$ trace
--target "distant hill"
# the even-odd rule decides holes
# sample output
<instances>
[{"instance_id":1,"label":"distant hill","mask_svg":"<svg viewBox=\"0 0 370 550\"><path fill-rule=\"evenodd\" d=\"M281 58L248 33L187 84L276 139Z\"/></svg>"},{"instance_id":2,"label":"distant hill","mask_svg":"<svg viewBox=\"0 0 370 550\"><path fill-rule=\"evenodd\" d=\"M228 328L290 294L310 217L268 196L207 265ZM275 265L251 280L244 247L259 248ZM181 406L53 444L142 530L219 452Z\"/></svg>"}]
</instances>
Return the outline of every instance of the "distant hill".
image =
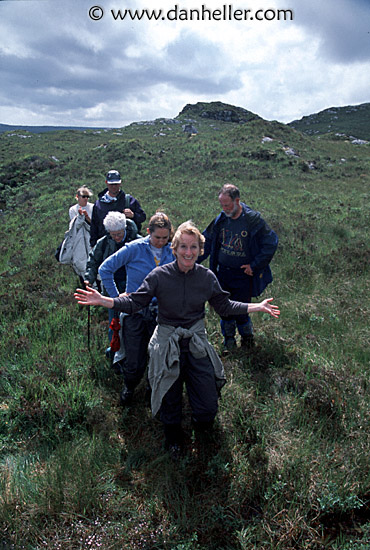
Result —
<instances>
[{"instance_id":1,"label":"distant hill","mask_svg":"<svg viewBox=\"0 0 370 550\"><path fill-rule=\"evenodd\" d=\"M240 107L238 107L220 102L199 102L195 104L187 104L179 114L179 117L186 115L187 116L192 116L224 121L225 122L230 122L243 123L258 119L262 119L258 115Z\"/></svg>"},{"instance_id":2,"label":"distant hill","mask_svg":"<svg viewBox=\"0 0 370 550\"><path fill-rule=\"evenodd\" d=\"M318 135L330 133L343 134L347 136L370 141L370 102L359 105L340 107L332 107L314 114L307 115L286 125L308 135ZM256 120L263 120L260 116L246 109L218 101L214 102L199 102L195 104L187 104L173 121L178 122L195 118L199 120L205 119L242 124ZM33 126L9 125L0 123L0 133L15 131L21 131L35 133L41 133L54 132L63 130L92 131L100 132L112 130L114 128L100 127L60 126ZM134 127L138 124L152 124L156 121L133 123Z\"/></svg>"},{"instance_id":3,"label":"distant hill","mask_svg":"<svg viewBox=\"0 0 370 550\"><path fill-rule=\"evenodd\" d=\"M293 128L309 135L313 135L331 133L335 133L344 134L348 136L352 136L359 139L370 140L370 103L365 103L360 105L341 107L332 107L311 115L305 116L301 119L292 121L287 125Z\"/></svg>"},{"instance_id":4,"label":"distant hill","mask_svg":"<svg viewBox=\"0 0 370 550\"><path fill-rule=\"evenodd\" d=\"M11 131L16 131L18 130L27 132L38 133L53 132L63 130L77 130L81 131L88 130L99 130L103 132L104 128L93 127L85 127L63 126L35 126L9 125L0 123L0 133Z\"/></svg>"},{"instance_id":5,"label":"distant hill","mask_svg":"<svg viewBox=\"0 0 370 550\"><path fill-rule=\"evenodd\" d=\"M198 117L226 122L243 123L258 119L263 120L258 115L243 108L219 102L197 102L199 103L186 105L176 118L179 119L185 117ZM21 131L35 133L39 133L54 132L63 130L92 131L103 131L112 130L115 128L91 127L59 126L35 126L9 125L0 123L0 133L12 131ZM140 124L152 124L154 121L143 122ZM141 123L132 123L135 125Z\"/></svg>"},{"instance_id":6,"label":"distant hill","mask_svg":"<svg viewBox=\"0 0 370 550\"><path fill-rule=\"evenodd\" d=\"M329 177L343 169L342 162L354 155L354 141L328 134L322 139L295 130L292 126L275 121L268 121L245 109L220 102L187 104L176 117L135 122L120 129L82 129L63 127L43 127L43 132L37 134L37 127L32 127L32 132L21 129L0 133L0 148L2 155L0 166L0 211L11 205L18 189L25 185L28 194L37 181L60 179L64 182L70 182L70 198L74 197L76 181L80 185L101 181L104 175L112 166L117 167L125 173L125 180L130 182L130 188L141 196L143 187L151 208L162 206L162 191L158 192L158 183L166 194L165 203L170 200L168 187L174 181L207 181L210 177L220 182L228 180L244 182L247 177L255 181L294 177L294 181L302 179L302 174L324 174ZM356 155L368 154L368 146L364 145L360 154L360 146L356 151ZM149 192L148 180L152 180L154 185L153 196ZM368 168L358 168L363 174ZM351 127L349 134L356 135ZM93 192L100 189L94 185Z\"/></svg>"}]
</instances>

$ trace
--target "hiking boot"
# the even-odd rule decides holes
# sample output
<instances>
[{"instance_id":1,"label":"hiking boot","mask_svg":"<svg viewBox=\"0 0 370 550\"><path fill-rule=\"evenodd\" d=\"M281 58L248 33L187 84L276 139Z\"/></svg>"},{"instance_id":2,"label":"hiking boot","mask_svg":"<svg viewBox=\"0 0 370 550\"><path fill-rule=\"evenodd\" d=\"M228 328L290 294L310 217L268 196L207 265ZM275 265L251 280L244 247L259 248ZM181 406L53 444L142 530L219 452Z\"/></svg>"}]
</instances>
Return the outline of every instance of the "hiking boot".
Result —
<instances>
[{"instance_id":1,"label":"hiking boot","mask_svg":"<svg viewBox=\"0 0 370 550\"><path fill-rule=\"evenodd\" d=\"M226 352L234 350L237 346L236 341L234 337L226 337L223 344L224 350Z\"/></svg>"},{"instance_id":2,"label":"hiking boot","mask_svg":"<svg viewBox=\"0 0 370 550\"><path fill-rule=\"evenodd\" d=\"M134 391L133 390L129 390L126 386L124 386L121 392L120 397L120 402L121 406L126 407L131 405L133 398Z\"/></svg>"},{"instance_id":3,"label":"hiking boot","mask_svg":"<svg viewBox=\"0 0 370 550\"><path fill-rule=\"evenodd\" d=\"M118 375L122 375L123 373L123 368L120 362L118 361L116 362L111 364L112 370Z\"/></svg>"},{"instance_id":4,"label":"hiking boot","mask_svg":"<svg viewBox=\"0 0 370 550\"><path fill-rule=\"evenodd\" d=\"M170 457L173 462L177 462L180 460L182 452L182 449L180 445L176 443L173 443L168 445L168 453Z\"/></svg>"},{"instance_id":5,"label":"hiking boot","mask_svg":"<svg viewBox=\"0 0 370 550\"><path fill-rule=\"evenodd\" d=\"M254 338L253 334L248 334L250 335L245 335L241 337L241 347L245 348L246 349L250 349L254 347Z\"/></svg>"},{"instance_id":6,"label":"hiking boot","mask_svg":"<svg viewBox=\"0 0 370 550\"><path fill-rule=\"evenodd\" d=\"M176 462L180 459L182 452L182 445L184 438L184 433L182 429L181 424L164 424L165 444L165 449L167 450L172 461Z\"/></svg>"},{"instance_id":7,"label":"hiking boot","mask_svg":"<svg viewBox=\"0 0 370 550\"><path fill-rule=\"evenodd\" d=\"M192 426L194 430L194 434L198 440L202 442L207 444L215 441L214 432L213 427L214 423L213 421L205 422L198 421L192 417Z\"/></svg>"}]
</instances>

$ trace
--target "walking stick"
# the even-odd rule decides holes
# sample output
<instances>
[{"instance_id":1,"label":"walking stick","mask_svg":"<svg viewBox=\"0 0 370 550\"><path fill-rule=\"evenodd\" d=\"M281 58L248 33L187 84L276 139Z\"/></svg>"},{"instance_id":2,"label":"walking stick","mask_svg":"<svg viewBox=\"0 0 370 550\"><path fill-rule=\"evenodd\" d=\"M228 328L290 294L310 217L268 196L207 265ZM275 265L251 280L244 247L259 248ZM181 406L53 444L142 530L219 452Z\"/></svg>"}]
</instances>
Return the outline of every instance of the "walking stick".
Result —
<instances>
[{"instance_id":1,"label":"walking stick","mask_svg":"<svg viewBox=\"0 0 370 550\"><path fill-rule=\"evenodd\" d=\"M88 349L90 352L90 306L87 307L88 311L88 330L87 328L88 336L87 334L88 338Z\"/></svg>"}]
</instances>

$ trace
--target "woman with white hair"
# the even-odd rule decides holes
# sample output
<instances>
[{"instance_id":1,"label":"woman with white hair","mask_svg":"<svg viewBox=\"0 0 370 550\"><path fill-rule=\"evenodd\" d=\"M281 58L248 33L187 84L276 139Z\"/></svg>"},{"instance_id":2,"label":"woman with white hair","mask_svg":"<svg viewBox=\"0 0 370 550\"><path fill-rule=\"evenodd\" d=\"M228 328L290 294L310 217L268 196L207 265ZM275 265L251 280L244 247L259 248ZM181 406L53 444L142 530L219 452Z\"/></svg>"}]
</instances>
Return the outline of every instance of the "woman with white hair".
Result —
<instances>
[{"instance_id":1,"label":"woman with white hair","mask_svg":"<svg viewBox=\"0 0 370 550\"><path fill-rule=\"evenodd\" d=\"M110 256L119 250L129 242L138 238L136 223L126 217L124 213L112 211L105 216L103 223L107 234L98 240L96 244L90 253L86 266L84 281L85 285L91 286L96 282L99 289L100 287L100 280L98 280L98 270L101 264ZM114 282L120 292L124 292L126 287L126 270L124 265L114 273ZM114 316L114 310L109 310L109 326ZM103 285L102 292L105 295L110 296L109 292ZM111 341L112 332L109 328L108 333L108 337ZM110 356L110 347L106 351L107 356Z\"/></svg>"},{"instance_id":2,"label":"woman with white hair","mask_svg":"<svg viewBox=\"0 0 370 550\"><path fill-rule=\"evenodd\" d=\"M85 284L92 286L98 277L98 269L104 260L116 252L129 242L138 238L136 223L128 219L122 212L110 211L104 219L103 223L107 234L100 238L90 253L85 272ZM120 292L124 292L126 284L126 271L124 266L114 274L114 281ZM109 292L103 289L103 294L109 296Z\"/></svg>"}]
</instances>

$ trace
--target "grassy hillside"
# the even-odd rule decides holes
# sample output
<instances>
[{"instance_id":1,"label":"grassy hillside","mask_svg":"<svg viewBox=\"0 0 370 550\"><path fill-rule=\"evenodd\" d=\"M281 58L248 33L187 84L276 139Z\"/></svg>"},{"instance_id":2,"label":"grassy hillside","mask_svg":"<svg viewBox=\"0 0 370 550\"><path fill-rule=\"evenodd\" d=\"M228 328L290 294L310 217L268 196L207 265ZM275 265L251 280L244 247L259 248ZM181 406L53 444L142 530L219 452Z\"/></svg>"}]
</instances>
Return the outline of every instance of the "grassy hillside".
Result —
<instances>
[{"instance_id":1,"label":"grassy hillside","mask_svg":"<svg viewBox=\"0 0 370 550\"><path fill-rule=\"evenodd\" d=\"M370 140L370 103L363 103L365 104L342 107L332 107L315 114L308 115L299 120L292 121L289 125L293 128L309 135L315 135L331 133L339 133L354 138L366 140Z\"/></svg>"},{"instance_id":2,"label":"grassy hillside","mask_svg":"<svg viewBox=\"0 0 370 550\"><path fill-rule=\"evenodd\" d=\"M309 137L283 124L256 119L240 124L204 117L190 106L175 119L136 123L117 131L61 131L50 134L0 135L1 233L0 275L1 303L0 332L0 547L16 549L66 548L214 550L324 549L363 550L370 545L370 481L368 277L369 255L368 210L370 174L369 148L335 136ZM260 211L281 238L272 266L274 281L264 295L273 295L282 312L280 321L255 315L256 348L247 353L239 350L223 359L228 380L224 389L213 440L205 447L194 439L185 400L185 427L189 436L185 457L174 466L164 449L161 422L152 418L145 402L145 383L140 387L134 407L123 411L117 403L122 382L105 359L107 312L92 307L90 351L87 345L87 312L72 300L77 278L69 267L57 264L53 254L68 226L68 207L74 202L75 189L85 183L97 194L104 186L104 174L113 167L121 171L124 189L139 199L149 218L158 208L164 209L176 225L190 218L203 229L219 210L217 191L225 181L239 185L244 201ZM208 309L206 322L210 340L221 353L221 340L217 315ZM196 136L182 130L189 120L198 128Z\"/></svg>"}]
</instances>

